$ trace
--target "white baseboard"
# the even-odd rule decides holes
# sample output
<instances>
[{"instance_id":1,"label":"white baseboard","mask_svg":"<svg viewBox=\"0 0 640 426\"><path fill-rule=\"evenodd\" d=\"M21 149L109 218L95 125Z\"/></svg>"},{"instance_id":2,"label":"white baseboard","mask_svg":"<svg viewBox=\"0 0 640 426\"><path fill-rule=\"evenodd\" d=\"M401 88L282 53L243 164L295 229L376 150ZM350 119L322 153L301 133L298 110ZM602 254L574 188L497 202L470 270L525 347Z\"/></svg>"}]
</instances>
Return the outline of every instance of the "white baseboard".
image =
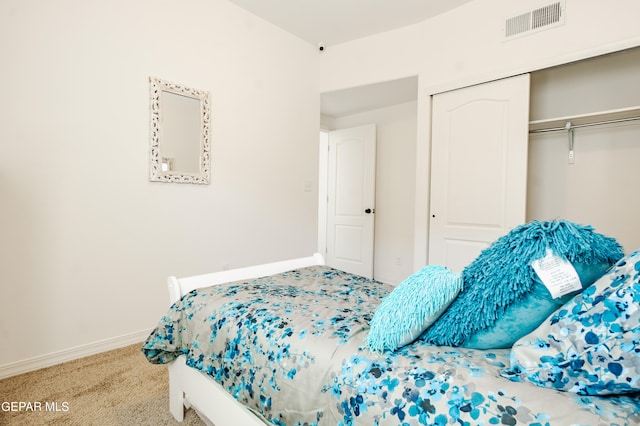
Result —
<instances>
[{"instance_id":1,"label":"white baseboard","mask_svg":"<svg viewBox=\"0 0 640 426\"><path fill-rule=\"evenodd\" d=\"M103 340L48 354L38 356L0 366L0 379L2 379L69 361L88 356L93 355L137 343L142 343L153 329L148 329L113 338Z\"/></svg>"}]
</instances>

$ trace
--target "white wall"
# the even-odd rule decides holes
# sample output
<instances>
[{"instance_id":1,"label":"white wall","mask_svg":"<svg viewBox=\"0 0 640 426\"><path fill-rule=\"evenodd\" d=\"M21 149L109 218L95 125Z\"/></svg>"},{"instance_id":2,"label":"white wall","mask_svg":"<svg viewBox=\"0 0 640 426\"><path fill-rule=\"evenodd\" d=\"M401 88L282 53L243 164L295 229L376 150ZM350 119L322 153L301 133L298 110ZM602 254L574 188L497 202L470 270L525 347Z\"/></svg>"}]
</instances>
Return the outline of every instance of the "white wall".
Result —
<instances>
[{"instance_id":1,"label":"white wall","mask_svg":"<svg viewBox=\"0 0 640 426\"><path fill-rule=\"evenodd\" d=\"M337 118L332 122L337 130L372 123L376 123L377 135L376 166L375 241L374 250L374 279L391 284L398 284L413 272L413 223L415 180L415 152L417 121L417 102L410 102Z\"/></svg>"},{"instance_id":2,"label":"white wall","mask_svg":"<svg viewBox=\"0 0 640 426\"><path fill-rule=\"evenodd\" d=\"M171 274L181 276L310 254L316 249L318 132L319 125L318 54L315 47L245 12L225 0L153 0L127 1L41 0L37 1L5 0L0 5L0 75L4 84L0 101L0 265L1 277L0 342L0 368L22 361L114 341L123 336L137 337L155 325L167 307L166 277ZM212 92L212 182L209 186L148 182L149 126L149 98L148 79L150 75ZM313 192L304 192L305 182L312 182Z\"/></svg>"},{"instance_id":3,"label":"white wall","mask_svg":"<svg viewBox=\"0 0 640 426\"><path fill-rule=\"evenodd\" d=\"M566 24L550 30L507 41L503 40L501 30L505 19L532 8L547 4L537 0L475 0L449 12L416 25L327 48L320 59L320 88L322 92L406 77L417 73L419 77L418 116L416 158L416 188L414 234L414 266L424 265L428 259L427 246L429 201L430 125L430 95L439 92L547 67L640 44L640 28L637 24L637 18L640 14L640 3L635 0L618 0L614 4L597 0L566 0Z\"/></svg>"}]
</instances>

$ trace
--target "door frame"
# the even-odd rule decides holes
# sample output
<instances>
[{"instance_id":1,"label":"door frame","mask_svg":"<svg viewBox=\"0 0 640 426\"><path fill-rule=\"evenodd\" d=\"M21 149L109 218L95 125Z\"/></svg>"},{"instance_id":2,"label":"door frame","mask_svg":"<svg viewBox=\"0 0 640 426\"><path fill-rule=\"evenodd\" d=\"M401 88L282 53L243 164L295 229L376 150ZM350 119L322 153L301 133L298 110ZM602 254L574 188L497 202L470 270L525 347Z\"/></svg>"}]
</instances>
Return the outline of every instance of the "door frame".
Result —
<instances>
[{"instance_id":1,"label":"door frame","mask_svg":"<svg viewBox=\"0 0 640 426\"><path fill-rule=\"evenodd\" d=\"M320 129L319 140L319 159L318 192L318 218L317 251L325 257L327 250L327 222L328 200L328 173L329 151L329 136L330 130L326 129Z\"/></svg>"}]
</instances>

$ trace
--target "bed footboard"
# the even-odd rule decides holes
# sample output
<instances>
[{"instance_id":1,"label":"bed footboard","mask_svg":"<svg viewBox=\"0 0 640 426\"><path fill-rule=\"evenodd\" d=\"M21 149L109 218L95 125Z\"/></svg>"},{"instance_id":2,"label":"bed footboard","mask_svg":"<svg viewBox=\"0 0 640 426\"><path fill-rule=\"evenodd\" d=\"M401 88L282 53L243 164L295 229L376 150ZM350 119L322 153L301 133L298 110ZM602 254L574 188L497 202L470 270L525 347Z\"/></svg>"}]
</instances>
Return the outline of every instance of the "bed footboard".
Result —
<instances>
[{"instance_id":1,"label":"bed footboard","mask_svg":"<svg viewBox=\"0 0 640 426\"><path fill-rule=\"evenodd\" d=\"M174 418L181 423L184 419L184 410L191 407L197 411L199 415L217 426L233 425L254 426L263 426L268 423L263 419L238 402L224 390L222 386L200 371L186 365L186 357L182 355L168 365L169 377L170 411ZM201 287L222 284L228 282L265 276L305 267L325 264L324 257L317 253L312 256L225 271L179 279L173 276L168 278L168 287L171 304L192 290Z\"/></svg>"},{"instance_id":2,"label":"bed footboard","mask_svg":"<svg viewBox=\"0 0 640 426\"><path fill-rule=\"evenodd\" d=\"M264 426L267 422L238 402L230 395L216 382L201 372L186 365L186 356L181 356L169 364L169 377L170 411L178 423L184 421L184 408L193 408L203 419L206 423L210 422L217 426L233 425L254 426Z\"/></svg>"},{"instance_id":3,"label":"bed footboard","mask_svg":"<svg viewBox=\"0 0 640 426\"><path fill-rule=\"evenodd\" d=\"M172 415L178 422L182 422L184 419L184 410L185 408L184 393L182 389L181 376L181 364L186 367L184 356L181 357L168 365L169 381L169 408Z\"/></svg>"},{"instance_id":4,"label":"bed footboard","mask_svg":"<svg viewBox=\"0 0 640 426\"><path fill-rule=\"evenodd\" d=\"M169 292L170 302L173 303L192 290L201 287L221 284L241 280L276 274L299 268L317 265L325 265L324 257L320 253L316 253L311 256L247 267L217 272L178 279L174 276L169 277L167 283Z\"/></svg>"}]
</instances>

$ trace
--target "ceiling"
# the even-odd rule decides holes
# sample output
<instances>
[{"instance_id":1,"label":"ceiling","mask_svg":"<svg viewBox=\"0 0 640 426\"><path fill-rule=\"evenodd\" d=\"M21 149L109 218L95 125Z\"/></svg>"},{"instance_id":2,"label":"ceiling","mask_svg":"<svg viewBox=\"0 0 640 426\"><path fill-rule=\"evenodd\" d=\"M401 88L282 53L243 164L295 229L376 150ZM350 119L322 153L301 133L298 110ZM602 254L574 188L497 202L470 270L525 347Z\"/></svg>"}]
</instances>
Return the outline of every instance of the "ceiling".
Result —
<instances>
[{"instance_id":1,"label":"ceiling","mask_svg":"<svg viewBox=\"0 0 640 426\"><path fill-rule=\"evenodd\" d=\"M337 91L327 92L321 94L321 114L335 117L339 117L356 114L362 112L413 101L417 99L418 89L418 76L351 88Z\"/></svg>"},{"instance_id":2,"label":"ceiling","mask_svg":"<svg viewBox=\"0 0 640 426\"><path fill-rule=\"evenodd\" d=\"M323 43L329 48L333 45L414 24L456 8L473 0L229 0L234 4L315 45Z\"/></svg>"},{"instance_id":3,"label":"ceiling","mask_svg":"<svg viewBox=\"0 0 640 426\"><path fill-rule=\"evenodd\" d=\"M322 43L328 51L333 45L418 23L458 7L473 0L229 0L244 9L316 46ZM321 94L321 114L338 117L412 101L417 99L418 81L418 76Z\"/></svg>"}]
</instances>

